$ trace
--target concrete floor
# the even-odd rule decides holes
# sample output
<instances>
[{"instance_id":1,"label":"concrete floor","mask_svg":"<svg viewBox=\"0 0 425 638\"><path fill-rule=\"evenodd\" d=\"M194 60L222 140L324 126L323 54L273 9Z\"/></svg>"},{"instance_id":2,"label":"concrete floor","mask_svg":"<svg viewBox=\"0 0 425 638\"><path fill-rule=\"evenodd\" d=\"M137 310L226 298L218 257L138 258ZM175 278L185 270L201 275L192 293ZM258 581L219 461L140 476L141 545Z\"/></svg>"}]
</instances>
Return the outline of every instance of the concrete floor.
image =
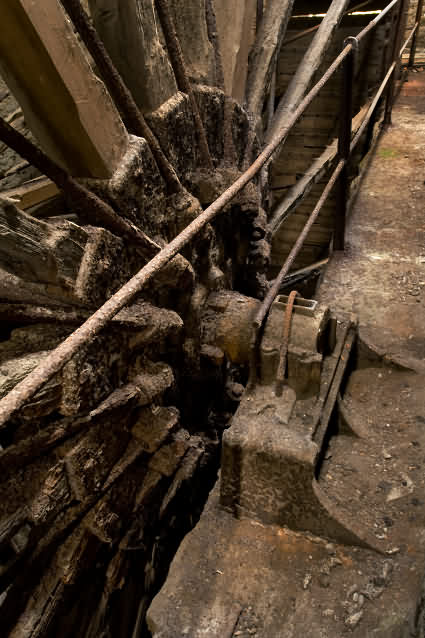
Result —
<instances>
[{"instance_id":1,"label":"concrete floor","mask_svg":"<svg viewBox=\"0 0 425 638\"><path fill-rule=\"evenodd\" d=\"M332 257L317 294L336 313L354 312L359 319L358 369L352 373L343 397L345 425L331 438L318 481L330 500L351 512L376 539L378 551L332 543L314 536L250 520L238 520L219 507L217 486L213 492L198 525L185 539L172 563L167 581L148 612L149 627L154 638L227 638L256 636L260 638L343 638L392 638L423 637L423 579L425 571L425 375L425 235L424 214L425 192L425 73L413 75L404 86L393 113L393 125L381 137L350 218L347 230L347 250Z\"/></svg>"},{"instance_id":2,"label":"concrete floor","mask_svg":"<svg viewBox=\"0 0 425 638\"><path fill-rule=\"evenodd\" d=\"M334 253L319 289L318 299L330 305L335 311L353 312L359 317L360 337L381 355L396 360L417 371L425 371L425 150L425 73L412 73L404 85L393 111L392 125L380 138L347 225L345 253Z\"/></svg>"}]
</instances>

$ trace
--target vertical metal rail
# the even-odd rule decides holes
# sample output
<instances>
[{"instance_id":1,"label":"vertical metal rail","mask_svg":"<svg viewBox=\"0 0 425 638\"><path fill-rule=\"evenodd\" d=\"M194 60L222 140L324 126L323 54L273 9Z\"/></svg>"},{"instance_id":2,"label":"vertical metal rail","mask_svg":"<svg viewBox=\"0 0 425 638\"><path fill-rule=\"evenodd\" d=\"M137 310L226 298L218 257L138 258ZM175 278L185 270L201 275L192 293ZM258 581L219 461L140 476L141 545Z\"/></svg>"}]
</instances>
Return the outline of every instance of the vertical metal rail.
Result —
<instances>
[{"instance_id":1,"label":"vertical metal rail","mask_svg":"<svg viewBox=\"0 0 425 638\"><path fill-rule=\"evenodd\" d=\"M416 50L418 34L420 29L423 11L423 0L418 0L415 22L416 30L413 36L412 44L411 44L409 60L408 64L408 68L412 68L414 66Z\"/></svg>"},{"instance_id":2,"label":"vertical metal rail","mask_svg":"<svg viewBox=\"0 0 425 638\"><path fill-rule=\"evenodd\" d=\"M385 109L384 121L383 123L384 127L388 127L391 123L392 108L394 103L395 89L396 82L399 75L399 71L401 62L400 53L400 48L402 40L403 17L406 9L406 0L401 0L400 2L396 24L395 30L393 51L391 63L395 63L395 70L390 80L388 88Z\"/></svg>"},{"instance_id":3,"label":"vertical metal rail","mask_svg":"<svg viewBox=\"0 0 425 638\"><path fill-rule=\"evenodd\" d=\"M358 47L358 40L354 37L348 37L343 44L343 49L349 44L351 44L351 50L348 56L344 60L342 69L343 73L342 101L341 106L340 123L338 143L338 151L339 159L344 161L344 166L340 175L337 196L337 202L335 223L334 244L334 250L344 250L346 216L348 203L350 186L349 175L349 164L352 129L353 103L353 94L354 76Z\"/></svg>"}]
</instances>

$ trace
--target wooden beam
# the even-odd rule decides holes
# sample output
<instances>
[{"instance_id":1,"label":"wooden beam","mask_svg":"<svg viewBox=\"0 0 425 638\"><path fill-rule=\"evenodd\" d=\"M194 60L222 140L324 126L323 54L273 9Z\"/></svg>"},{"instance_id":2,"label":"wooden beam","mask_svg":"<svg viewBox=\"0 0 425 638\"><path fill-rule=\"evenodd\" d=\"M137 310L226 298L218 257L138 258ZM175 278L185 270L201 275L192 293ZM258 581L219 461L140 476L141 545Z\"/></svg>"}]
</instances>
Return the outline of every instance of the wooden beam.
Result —
<instances>
[{"instance_id":1,"label":"wooden beam","mask_svg":"<svg viewBox=\"0 0 425 638\"><path fill-rule=\"evenodd\" d=\"M87 57L83 50L61 5L58 0L45 0L38 2L27 0L10 0L0 3L0 19L2 34L0 41L0 70L23 110L27 124L46 153L72 175L78 177L109 178L117 168L128 146L128 136L120 117L109 95L91 68Z\"/></svg>"},{"instance_id":2,"label":"wooden beam","mask_svg":"<svg viewBox=\"0 0 425 638\"><path fill-rule=\"evenodd\" d=\"M268 228L272 235L275 235L288 217L310 192L314 184L318 183L326 173L333 165L337 157L338 151L338 140L334 139L330 145L328 145L321 155L315 159L309 168L304 174L289 190L286 196L278 203L273 212ZM368 102L352 120L352 136L357 132L368 110L370 104Z\"/></svg>"},{"instance_id":3,"label":"wooden beam","mask_svg":"<svg viewBox=\"0 0 425 638\"><path fill-rule=\"evenodd\" d=\"M39 177L29 181L16 188L3 191L0 194L1 198L11 199L15 201L15 202L21 210L25 210L44 202L54 197L60 193L60 191L54 182L47 178L43 177Z\"/></svg>"},{"instance_id":4,"label":"wooden beam","mask_svg":"<svg viewBox=\"0 0 425 638\"><path fill-rule=\"evenodd\" d=\"M269 0L266 7L250 56L248 70L246 100L248 111L259 118L262 112L265 99L275 65L292 11L294 0Z\"/></svg>"},{"instance_id":5,"label":"wooden beam","mask_svg":"<svg viewBox=\"0 0 425 638\"><path fill-rule=\"evenodd\" d=\"M225 92L242 104L245 98L246 83L247 79L249 52L255 40L255 31L254 30L257 0L246 0L242 2L238 0L213 0L217 27L218 43L220 47L223 70Z\"/></svg>"},{"instance_id":6,"label":"wooden beam","mask_svg":"<svg viewBox=\"0 0 425 638\"><path fill-rule=\"evenodd\" d=\"M277 131L283 127L291 116L293 112L298 106L306 94L310 87L314 76L321 64L335 32L346 10L350 0L333 0L329 9L301 62L286 91L280 101L271 125L267 133L266 140L270 141Z\"/></svg>"},{"instance_id":7,"label":"wooden beam","mask_svg":"<svg viewBox=\"0 0 425 638\"><path fill-rule=\"evenodd\" d=\"M178 91L167 53L161 41L153 2L142 2L138 0L89 0L90 11L97 30L115 66L131 92L140 110L144 113L154 111Z\"/></svg>"}]
</instances>

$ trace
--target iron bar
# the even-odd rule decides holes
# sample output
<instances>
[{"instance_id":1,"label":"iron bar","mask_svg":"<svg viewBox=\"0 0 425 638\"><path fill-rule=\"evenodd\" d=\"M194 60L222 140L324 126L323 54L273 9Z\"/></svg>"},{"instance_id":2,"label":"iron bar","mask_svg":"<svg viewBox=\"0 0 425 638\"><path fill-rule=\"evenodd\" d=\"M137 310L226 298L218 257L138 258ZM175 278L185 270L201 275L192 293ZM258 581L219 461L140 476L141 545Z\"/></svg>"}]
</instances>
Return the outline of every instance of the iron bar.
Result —
<instances>
[{"instance_id":1,"label":"iron bar","mask_svg":"<svg viewBox=\"0 0 425 638\"><path fill-rule=\"evenodd\" d=\"M215 76L216 86L224 92L225 90L224 74L220 44L218 36L216 17L213 2L213 0L206 0L206 18L208 37L214 49L216 77Z\"/></svg>"},{"instance_id":2,"label":"iron bar","mask_svg":"<svg viewBox=\"0 0 425 638\"><path fill-rule=\"evenodd\" d=\"M344 42L343 48L351 42L352 46L350 53L343 62L343 76L342 99L340 119L340 126L338 144L338 156L345 161L339 180L337 200L337 206L335 222L334 245L335 250L344 250L345 226L350 187L349 178L349 169L350 147L352 132L353 88L356 57L358 47L357 38L349 37Z\"/></svg>"},{"instance_id":3,"label":"iron bar","mask_svg":"<svg viewBox=\"0 0 425 638\"><path fill-rule=\"evenodd\" d=\"M351 50L351 45L347 45L316 84L305 97L292 115L287 125L281 128L248 169L204 211L167 245L163 248L131 279L73 333L47 356L31 373L0 400L0 428L4 427L9 418L18 410L73 357L82 345L91 342L117 313L128 304L150 279L178 253L185 245L189 243L206 224L212 221L235 196L255 177L265 164L285 140L290 131L316 96L342 63ZM254 325L257 334L284 279L293 263L322 207L330 193L345 164L345 160L340 160L314 209L262 304L254 320ZM5 129L5 123L0 118L0 138L24 157L28 150L31 157L30 161L59 185L58 180L53 177L51 169L59 168L36 147L10 127ZM399 0L393 0L388 7L393 6ZM17 141L19 149L14 146ZM156 0L159 4L163 0Z\"/></svg>"},{"instance_id":4,"label":"iron bar","mask_svg":"<svg viewBox=\"0 0 425 638\"><path fill-rule=\"evenodd\" d=\"M279 361L276 377L275 394L278 397L282 395L285 380L287 364L287 358L289 343L290 332L293 309L296 297L299 293L295 290L290 292L288 299L284 317L284 325L283 330L282 343L280 348Z\"/></svg>"},{"instance_id":5,"label":"iron bar","mask_svg":"<svg viewBox=\"0 0 425 638\"><path fill-rule=\"evenodd\" d=\"M155 2L167 47L170 59L179 89L188 95L199 140L199 145L203 162L206 167L212 169L214 168L209 149L205 130L200 115L198 107L187 73L182 50L173 20L170 11L167 0L155 0Z\"/></svg>"},{"instance_id":6,"label":"iron bar","mask_svg":"<svg viewBox=\"0 0 425 638\"><path fill-rule=\"evenodd\" d=\"M274 281L259 309L254 319L253 324L255 330L258 331L262 324L273 302L279 291L281 285L289 270L302 247L307 236L310 231L330 193L343 169L345 164L345 160L341 159L338 163L331 176L317 203L283 265L278 275Z\"/></svg>"},{"instance_id":7,"label":"iron bar","mask_svg":"<svg viewBox=\"0 0 425 638\"><path fill-rule=\"evenodd\" d=\"M358 41L364 38L370 31L374 29L377 25L387 14L396 4L403 0L392 0L367 26L356 36Z\"/></svg>"},{"instance_id":8,"label":"iron bar","mask_svg":"<svg viewBox=\"0 0 425 638\"><path fill-rule=\"evenodd\" d=\"M377 105L395 68L395 61L389 68L386 75L373 99L365 117L363 121L351 143L350 148L350 153L352 152L358 143L376 108Z\"/></svg>"},{"instance_id":9,"label":"iron bar","mask_svg":"<svg viewBox=\"0 0 425 638\"><path fill-rule=\"evenodd\" d=\"M394 42L392 56L392 63L395 63L395 68L393 73L392 73L388 88L385 108L384 121L384 126L389 126L391 123L391 118L395 89L395 84L397 73L400 63L400 56L399 54L402 35L403 17L406 4L406 0L400 0L400 4L395 27Z\"/></svg>"},{"instance_id":10,"label":"iron bar","mask_svg":"<svg viewBox=\"0 0 425 638\"><path fill-rule=\"evenodd\" d=\"M288 39L283 42L282 47L284 47L310 34L319 29L320 23L304 30ZM349 15L374 1L375 0L365 0L365 1L356 6L349 9L344 13L344 17L345 16Z\"/></svg>"},{"instance_id":11,"label":"iron bar","mask_svg":"<svg viewBox=\"0 0 425 638\"><path fill-rule=\"evenodd\" d=\"M408 68L412 68L414 65L416 50L417 42L417 38L419 34L419 31L421 24L423 9L423 0L418 0L418 2L415 20L415 25L417 28L413 35L413 40L411 46L408 65Z\"/></svg>"},{"instance_id":12,"label":"iron bar","mask_svg":"<svg viewBox=\"0 0 425 638\"><path fill-rule=\"evenodd\" d=\"M412 29L409 35L405 41L403 45L400 50L400 57L401 57L403 53L409 42L413 36L416 32L418 28L418 23L416 23Z\"/></svg>"},{"instance_id":13,"label":"iron bar","mask_svg":"<svg viewBox=\"0 0 425 638\"><path fill-rule=\"evenodd\" d=\"M85 45L95 62L102 78L118 109L128 130L137 136L145 138L151 149L159 169L170 191L175 192L181 188L179 180L172 166L163 152L157 139L150 128L126 85L111 59L102 41L79 0L62 0L63 5Z\"/></svg>"},{"instance_id":14,"label":"iron bar","mask_svg":"<svg viewBox=\"0 0 425 638\"><path fill-rule=\"evenodd\" d=\"M150 239L139 229L133 224L121 217L105 202L74 179L61 167L50 158L39 148L0 117L0 140L6 144L54 182L61 190L67 194L76 208L81 207L89 221L95 225L101 225L118 235L123 236L143 247L149 257L153 255L160 247Z\"/></svg>"},{"instance_id":15,"label":"iron bar","mask_svg":"<svg viewBox=\"0 0 425 638\"><path fill-rule=\"evenodd\" d=\"M362 123L351 143L350 148L350 152L352 152L358 143L375 110L377 105L396 66L396 62L393 62L389 68L379 88L374 97ZM400 57L407 46L415 31L417 25L415 25L400 50Z\"/></svg>"}]
</instances>

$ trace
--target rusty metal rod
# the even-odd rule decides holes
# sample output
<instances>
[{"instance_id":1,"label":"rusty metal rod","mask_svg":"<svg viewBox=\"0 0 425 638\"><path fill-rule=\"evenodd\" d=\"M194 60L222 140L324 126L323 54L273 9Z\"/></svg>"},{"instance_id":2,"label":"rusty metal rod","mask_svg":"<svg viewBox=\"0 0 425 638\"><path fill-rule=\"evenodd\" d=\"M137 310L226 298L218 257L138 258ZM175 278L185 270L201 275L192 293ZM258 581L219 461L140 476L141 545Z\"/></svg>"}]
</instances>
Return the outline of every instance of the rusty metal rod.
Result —
<instances>
[{"instance_id":1,"label":"rusty metal rod","mask_svg":"<svg viewBox=\"0 0 425 638\"><path fill-rule=\"evenodd\" d=\"M349 56L344 60L343 67L343 80L341 109L339 125L338 152L339 158L345 159L345 164L340 176L337 191L337 203L334 238L334 246L335 250L343 250L345 241L345 228L350 186L349 173L350 146L352 134L353 94L354 75L358 45L357 39L353 37L349 37L344 42L344 48L349 42L353 45Z\"/></svg>"},{"instance_id":2,"label":"rusty metal rod","mask_svg":"<svg viewBox=\"0 0 425 638\"><path fill-rule=\"evenodd\" d=\"M350 149L350 153L354 150L371 118L375 109L396 66L396 62L393 62L389 68L381 84L372 101L363 121L351 143ZM418 25L415 25L400 50L400 56L401 56L413 35Z\"/></svg>"},{"instance_id":3,"label":"rusty metal rod","mask_svg":"<svg viewBox=\"0 0 425 638\"><path fill-rule=\"evenodd\" d=\"M335 183L343 169L346 163L342 158L337 165L315 208L311 214L293 247L268 293L265 298L253 322L254 327L257 332L261 326L275 298L279 292L280 287L304 242L306 237ZM370 106L366 115L359 129L350 146L350 154L357 144L369 121L385 88L387 83L395 68L397 62L393 62L388 71ZM400 56L411 38L416 27L414 27L400 50ZM399 0L393 0L392 7ZM353 46L351 44L344 48L343 52L349 47Z\"/></svg>"},{"instance_id":4,"label":"rusty metal rod","mask_svg":"<svg viewBox=\"0 0 425 638\"><path fill-rule=\"evenodd\" d=\"M286 372L290 332L293 309L296 297L299 293L295 290L292 290L289 295L284 317L284 323L281 348L280 346L279 362L276 376L275 393L277 397L282 395Z\"/></svg>"},{"instance_id":5,"label":"rusty metal rod","mask_svg":"<svg viewBox=\"0 0 425 638\"><path fill-rule=\"evenodd\" d=\"M418 2L415 20L415 25L417 28L414 33L414 35L410 51L408 66L408 68L412 68L414 65L416 50L417 42L417 38L419 34L419 31L421 23L423 11L423 0L418 0Z\"/></svg>"},{"instance_id":6,"label":"rusty metal rod","mask_svg":"<svg viewBox=\"0 0 425 638\"><path fill-rule=\"evenodd\" d=\"M377 25L387 14L400 0L392 0L372 21L356 36L359 41L364 37L372 30L377 26Z\"/></svg>"},{"instance_id":7,"label":"rusty metal rod","mask_svg":"<svg viewBox=\"0 0 425 638\"><path fill-rule=\"evenodd\" d=\"M350 152L351 154L358 143L374 112L381 96L384 91L389 80L395 68L396 64L394 61L389 68L386 75L374 97L363 121L352 141L350 147Z\"/></svg>"},{"instance_id":8,"label":"rusty metal rod","mask_svg":"<svg viewBox=\"0 0 425 638\"><path fill-rule=\"evenodd\" d=\"M283 42L282 47L284 47L302 38L319 29L321 23L304 30L288 39ZM351 14L356 11L374 1L375 0L365 0L365 1L347 10L343 15L344 16Z\"/></svg>"},{"instance_id":9,"label":"rusty metal rod","mask_svg":"<svg viewBox=\"0 0 425 638\"><path fill-rule=\"evenodd\" d=\"M137 136L145 138L149 145L162 176L171 192L177 191L181 188L179 180L172 166L163 152L157 139L150 128L126 85L111 59L102 41L79 0L62 0L63 5L85 45L93 58L99 70L101 76L119 111L128 130Z\"/></svg>"},{"instance_id":10,"label":"rusty metal rod","mask_svg":"<svg viewBox=\"0 0 425 638\"><path fill-rule=\"evenodd\" d=\"M218 36L216 17L213 2L213 0L206 0L206 17L208 37L214 49L216 76L216 86L223 91L225 91L224 75L221 51Z\"/></svg>"},{"instance_id":11,"label":"rusty metal rod","mask_svg":"<svg viewBox=\"0 0 425 638\"><path fill-rule=\"evenodd\" d=\"M76 208L81 208L89 221L95 225L101 225L117 235L121 235L141 246L148 253L144 256L152 256L160 247L133 224L120 216L105 202L74 179L61 167L50 158L39 148L0 117L0 140L6 144L53 181L63 191L67 194Z\"/></svg>"},{"instance_id":12,"label":"rusty metal rod","mask_svg":"<svg viewBox=\"0 0 425 638\"><path fill-rule=\"evenodd\" d=\"M403 45L400 50L400 57L401 57L410 40L417 31L420 25L417 21L412 29L408 37L405 41Z\"/></svg>"},{"instance_id":13,"label":"rusty metal rod","mask_svg":"<svg viewBox=\"0 0 425 638\"><path fill-rule=\"evenodd\" d=\"M406 0L400 0L400 4L394 29L395 29L392 56L392 60L395 64L395 70L390 79L387 92L386 99L384 119L384 126L389 126L391 123L392 110L395 94L395 89L396 75L398 75L399 68L401 63L399 54L402 35L402 30L404 23L404 12L406 8Z\"/></svg>"},{"instance_id":14,"label":"rusty metal rod","mask_svg":"<svg viewBox=\"0 0 425 638\"><path fill-rule=\"evenodd\" d=\"M255 316L253 323L254 329L258 331L262 324L275 298L279 292L280 287L289 270L302 247L307 236L310 231L330 193L343 169L345 165L345 160L341 159L338 163L331 176L317 203L283 265Z\"/></svg>"},{"instance_id":15,"label":"rusty metal rod","mask_svg":"<svg viewBox=\"0 0 425 638\"><path fill-rule=\"evenodd\" d=\"M73 357L82 345L93 340L115 314L131 301L149 280L166 264L208 223L212 221L235 196L253 179L286 138L289 132L313 100L350 52L352 45L348 45L333 62L323 76L309 92L292 115L287 125L279 131L247 170L214 202L165 247L161 250L128 282L71 335L45 358L24 380L19 383L4 397L0 400L0 430L9 419L18 410ZM278 291L282 281L288 272L306 237L345 164L341 159L323 193L263 303L254 321L254 326L259 329ZM393 0L392 5L399 0Z\"/></svg>"},{"instance_id":16,"label":"rusty metal rod","mask_svg":"<svg viewBox=\"0 0 425 638\"><path fill-rule=\"evenodd\" d=\"M170 59L179 89L183 92L187 94L190 102L196 130L198 135L202 161L206 167L212 169L214 168L209 149L206 133L201 118L198 106L187 73L182 50L167 0L155 0L155 5L157 9L165 40Z\"/></svg>"}]
</instances>

